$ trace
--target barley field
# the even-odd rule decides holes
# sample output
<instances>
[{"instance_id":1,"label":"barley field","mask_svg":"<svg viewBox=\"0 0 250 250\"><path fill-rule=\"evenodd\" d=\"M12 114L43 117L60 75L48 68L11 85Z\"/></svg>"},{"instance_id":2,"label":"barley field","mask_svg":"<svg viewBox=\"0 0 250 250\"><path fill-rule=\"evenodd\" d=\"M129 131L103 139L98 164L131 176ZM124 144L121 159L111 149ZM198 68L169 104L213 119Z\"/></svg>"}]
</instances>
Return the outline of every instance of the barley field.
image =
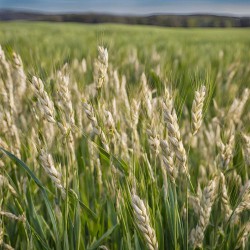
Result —
<instances>
[{"instance_id":1,"label":"barley field","mask_svg":"<svg viewBox=\"0 0 250 250\"><path fill-rule=\"evenodd\" d=\"M90 25L53 23L1 22L0 27L0 230L0 249L22 249L89 250L98 249L149 250L196 249L250 249L250 62L250 29L174 29L140 26L112 25Z\"/></svg>"}]
</instances>

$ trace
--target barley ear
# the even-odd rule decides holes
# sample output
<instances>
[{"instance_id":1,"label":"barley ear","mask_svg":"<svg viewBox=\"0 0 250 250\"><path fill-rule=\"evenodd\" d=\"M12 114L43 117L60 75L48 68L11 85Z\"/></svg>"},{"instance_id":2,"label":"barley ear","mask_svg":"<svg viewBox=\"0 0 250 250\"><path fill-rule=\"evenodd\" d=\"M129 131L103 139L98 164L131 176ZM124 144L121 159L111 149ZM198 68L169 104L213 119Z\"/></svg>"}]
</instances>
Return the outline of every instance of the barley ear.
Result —
<instances>
[{"instance_id":1,"label":"barley ear","mask_svg":"<svg viewBox=\"0 0 250 250\"><path fill-rule=\"evenodd\" d=\"M148 212L144 204L144 203L137 195L133 194L132 197L132 205L134 213L135 219L135 224L136 224L144 239L147 245L148 249L153 250L157 250L158 248L158 243L156 237L155 231L151 225L150 224L150 220L148 214Z\"/></svg>"},{"instance_id":2,"label":"barley ear","mask_svg":"<svg viewBox=\"0 0 250 250\"><path fill-rule=\"evenodd\" d=\"M198 131L201 126L202 122L203 110L204 103L206 92L206 87L203 85L199 90L195 91L195 97L193 101L191 113L192 115L192 132L194 136Z\"/></svg>"}]
</instances>

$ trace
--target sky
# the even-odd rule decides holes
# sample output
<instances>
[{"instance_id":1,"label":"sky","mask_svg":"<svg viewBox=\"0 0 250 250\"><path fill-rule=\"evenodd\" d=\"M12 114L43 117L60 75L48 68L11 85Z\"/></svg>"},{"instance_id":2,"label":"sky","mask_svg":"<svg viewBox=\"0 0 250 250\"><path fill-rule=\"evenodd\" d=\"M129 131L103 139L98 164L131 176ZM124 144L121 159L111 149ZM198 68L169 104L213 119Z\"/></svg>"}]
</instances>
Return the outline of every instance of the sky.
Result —
<instances>
[{"instance_id":1,"label":"sky","mask_svg":"<svg viewBox=\"0 0 250 250\"><path fill-rule=\"evenodd\" d=\"M0 9L20 10L55 13L59 12L74 13L86 12L107 13L120 14L141 15L166 13L181 14L202 13L219 14L241 16L250 16L250 0L122 0L51 0L0 0Z\"/></svg>"}]
</instances>

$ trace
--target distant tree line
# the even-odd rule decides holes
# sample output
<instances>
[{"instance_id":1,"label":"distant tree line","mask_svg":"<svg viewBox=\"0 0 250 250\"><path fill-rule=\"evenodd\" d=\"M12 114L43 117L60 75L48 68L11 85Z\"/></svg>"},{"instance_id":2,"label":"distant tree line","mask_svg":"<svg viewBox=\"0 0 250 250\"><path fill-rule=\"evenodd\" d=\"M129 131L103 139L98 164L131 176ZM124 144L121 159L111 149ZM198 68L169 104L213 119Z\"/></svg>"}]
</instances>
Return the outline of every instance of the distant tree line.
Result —
<instances>
[{"instance_id":1,"label":"distant tree line","mask_svg":"<svg viewBox=\"0 0 250 250\"><path fill-rule=\"evenodd\" d=\"M234 17L228 16L206 15L161 15L139 16L129 16L102 14L91 14L93 13L85 14L48 14L7 11L2 10L0 13L0 20L8 21L9 20L19 20L42 21L65 22L94 23L118 23L136 25L150 25L170 27L250 27L250 17Z\"/></svg>"}]
</instances>

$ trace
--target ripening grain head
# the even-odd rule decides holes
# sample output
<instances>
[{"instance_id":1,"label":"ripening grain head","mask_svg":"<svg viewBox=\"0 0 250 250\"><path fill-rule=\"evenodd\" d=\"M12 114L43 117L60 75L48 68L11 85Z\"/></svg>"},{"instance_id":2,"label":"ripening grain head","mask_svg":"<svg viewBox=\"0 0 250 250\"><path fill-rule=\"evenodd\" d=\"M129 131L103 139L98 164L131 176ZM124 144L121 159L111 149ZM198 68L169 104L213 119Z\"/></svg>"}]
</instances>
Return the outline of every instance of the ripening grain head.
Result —
<instances>
[{"instance_id":1,"label":"ripening grain head","mask_svg":"<svg viewBox=\"0 0 250 250\"><path fill-rule=\"evenodd\" d=\"M144 204L144 203L137 195L133 194L132 197L132 205L134 213L135 219L135 223L145 240L147 244L148 249L153 250L157 250L158 248L158 243L156 237L155 230L152 228L148 214L148 212Z\"/></svg>"},{"instance_id":2,"label":"ripening grain head","mask_svg":"<svg viewBox=\"0 0 250 250\"><path fill-rule=\"evenodd\" d=\"M191 113L192 115L192 132L194 136L198 131L201 126L203 117L203 109L206 92L206 88L203 84L196 92L195 90L195 97L193 101Z\"/></svg>"}]
</instances>

